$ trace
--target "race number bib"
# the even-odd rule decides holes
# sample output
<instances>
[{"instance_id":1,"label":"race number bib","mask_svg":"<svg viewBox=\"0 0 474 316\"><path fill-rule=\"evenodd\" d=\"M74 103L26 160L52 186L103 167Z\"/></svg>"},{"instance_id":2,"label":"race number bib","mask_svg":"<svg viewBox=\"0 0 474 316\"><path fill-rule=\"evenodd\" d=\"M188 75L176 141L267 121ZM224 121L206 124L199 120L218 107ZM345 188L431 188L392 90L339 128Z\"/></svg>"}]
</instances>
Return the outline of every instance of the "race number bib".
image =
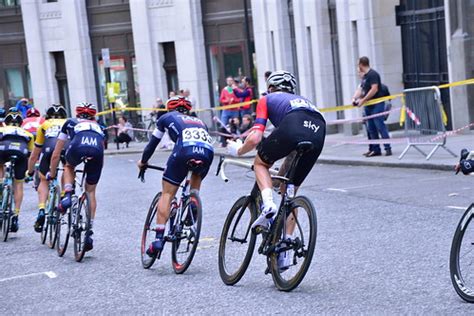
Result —
<instances>
[{"instance_id":1,"label":"race number bib","mask_svg":"<svg viewBox=\"0 0 474 316\"><path fill-rule=\"evenodd\" d=\"M202 128L194 127L192 128L187 128L182 131L182 138L183 144L184 146L197 145L201 144L204 145L209 145L210 147L212 139L206 130Z\"/></svg>"},{"instance_id":2,"label":"race number bib","mask_svg":"<svg viewBox=\"0 0 474 316\"><path fill-rule=\"evenodd\" d=\"M290 101L290 106L291 104L292 109L301 109L301 108L305 109L309 109L314 111L318 111L315 105L314 105L310 102L308 100L302 99L294 99Z\"/></svg>"},{"instance_id":3,"label":"race number bib","mask_svg":"<svg viewBox=\"0 0 474 316\"><path fill-rule=\"evenodd\" d=\"M89 131L89 130L97 133L101 135L103 134L101 129L99 125L89 122L80 122L74 127L74 131L76 134L83 131Z\"/></svg>"}]
</instances>

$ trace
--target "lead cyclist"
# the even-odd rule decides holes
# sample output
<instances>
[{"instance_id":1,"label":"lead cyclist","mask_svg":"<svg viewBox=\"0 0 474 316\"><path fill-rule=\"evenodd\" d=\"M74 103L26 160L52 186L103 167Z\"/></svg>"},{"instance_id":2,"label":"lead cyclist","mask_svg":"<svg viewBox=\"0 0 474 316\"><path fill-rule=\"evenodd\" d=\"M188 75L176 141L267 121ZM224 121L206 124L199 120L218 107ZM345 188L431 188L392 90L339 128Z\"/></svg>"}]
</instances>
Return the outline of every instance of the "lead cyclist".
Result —
<instances>
[{"instance_id":1,"label":"lead cyclist","mask_svg":"<svg viewBox=\"0 0 474 316\"><path fill-rule=\"evenodd\" d=\"M229 155L240 156L258 147L258 152L254 161L254 167L257 183L261 193L263 204L261 213L251 227L268 227L278 210L273 198L271 177L268 169L278 160L286 157L295 150L299 142L306 141L312 142L314 146L312 150L303 154L296 166L293 183L296 189L300 186L318 159L324 145L326 130L326 124L322 115L311 101L301 96L295 94L296 82L294 75L286 71L275 71L267 78L267 86L268 94L260 98L257 105L255 125L243 144L238 141L229 141L228 148ZM281 270L288 268L291 260L288 252L283 252L279 255L278 263ZM268 119L276 128L267 138L263 139L263 136ZM291 236L295 228L294 219L290 218L287 227L287 234Z\"/></svg>"},{"instance_id":2,"label":"lead cyclist","mask_svg":"<svg viewBox=\"0 0 474 316\"><path fill-rule=\"evenodd\" d=\"M200 189L201 183L207 174L212 163L214 152L206 124L199 119L188 115L192 108L190 101L180 95L167 100L166 107L169 112L161 116L156 123L156 127L149 142L145 148L141 159L137 164L140 169L145 168L149 160L153 154L166 131L171 139L176 144L167 162L166 169L163 175L162 182L162 194L159 200L157 210L156 229L156 240L152 242L146 252L150 257L155 256L163 249L165 226L168 220L171 201L174 198L181 183L186 177L188 170L187 162L192 159L201 161L202 163L192 174L190 183L191 191L198 193Z\"/></svg>"}]
</instances>

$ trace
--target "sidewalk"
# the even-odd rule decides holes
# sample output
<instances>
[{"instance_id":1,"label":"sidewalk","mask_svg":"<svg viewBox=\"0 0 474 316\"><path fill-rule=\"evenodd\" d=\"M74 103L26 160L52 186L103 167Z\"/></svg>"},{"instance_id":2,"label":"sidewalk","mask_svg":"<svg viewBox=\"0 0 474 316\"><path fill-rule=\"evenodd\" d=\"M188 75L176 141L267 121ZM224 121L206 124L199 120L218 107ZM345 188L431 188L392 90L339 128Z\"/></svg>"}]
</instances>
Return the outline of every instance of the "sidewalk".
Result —
<instances>
[{"instance_id":1,"label":"sidewalk","mask_svg":"<svg viewBox=\"0 0 474 316\"><path fill-rule=\"evenodd\" d=\"M411 147L402 160L399 160L398 157L406 147L406 143L400 143L392 144L392 149L393 155L388 157L383 156L366 158L362 154L368 151L368 145L352 144L341 144L345 142L367 141L366 136L362 134L354 136L345 136L342 134L327 135L324 149L318 161L320 163L344 165L358 165L409 168L440 170L452 170L459 158L455 158L442 148L439 148L429 161L415 149ZM447 138L446 146L451 150L458 155L462 148L474 149L474 130L468 134L452 136ZM117 150L115 144L109 144L109 148L106 152L106 155L129 154L134 154L141 153L146 145L146 143L141 143L131 142L128 148L122 148ZM226 149L217 147L215 150L215 155L227 155ZM431 151L432 147L423 145L422 150L427 153ZM392 132L391 136L402 137L401 132ZM245 158L252 157L255 155L255 151L245 156Z\"/></svg>"}]
</instances>

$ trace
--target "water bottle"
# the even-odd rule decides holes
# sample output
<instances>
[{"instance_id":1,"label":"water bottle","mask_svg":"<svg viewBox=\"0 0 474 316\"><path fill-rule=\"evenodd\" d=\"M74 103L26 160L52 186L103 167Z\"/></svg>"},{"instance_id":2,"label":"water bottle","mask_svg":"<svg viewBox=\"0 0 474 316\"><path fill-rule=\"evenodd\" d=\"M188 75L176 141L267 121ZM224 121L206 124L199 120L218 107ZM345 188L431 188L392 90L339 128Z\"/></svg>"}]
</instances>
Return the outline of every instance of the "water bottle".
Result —
<instances>
[{"instance_id":1,"label":"water bottle","mask_svg":"<svg viewBox=\"0 0 474 316\"><path fill-rule=\"evenodd\" d=\"M295 194L295 189L293 184L287 184L287 194L288 198L294 198Z\"/></svg>"}]
</instances>

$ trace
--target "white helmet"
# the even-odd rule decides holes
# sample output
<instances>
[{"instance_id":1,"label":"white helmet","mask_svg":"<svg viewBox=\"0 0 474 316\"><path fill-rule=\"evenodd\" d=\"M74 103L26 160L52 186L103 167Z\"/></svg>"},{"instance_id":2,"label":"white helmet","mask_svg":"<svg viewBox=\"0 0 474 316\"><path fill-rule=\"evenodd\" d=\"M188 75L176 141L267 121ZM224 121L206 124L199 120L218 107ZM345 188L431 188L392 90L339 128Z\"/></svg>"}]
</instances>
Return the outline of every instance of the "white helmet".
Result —
<instances>
[{"instance_id":1,"label":"white helmet","mask_svg":"<svg viewBox=\"0 0 474 316\"><path fill-rule=\"evenodd\" d=\"M295 76L291 73L287 71L281 70L277 71L275 71L271 73L267 80L267 90L270 86L274 86L276 89L280 90L284 90L291 93L294 93L296 88L296 80Z\"/></svg>"}]
</instances>

